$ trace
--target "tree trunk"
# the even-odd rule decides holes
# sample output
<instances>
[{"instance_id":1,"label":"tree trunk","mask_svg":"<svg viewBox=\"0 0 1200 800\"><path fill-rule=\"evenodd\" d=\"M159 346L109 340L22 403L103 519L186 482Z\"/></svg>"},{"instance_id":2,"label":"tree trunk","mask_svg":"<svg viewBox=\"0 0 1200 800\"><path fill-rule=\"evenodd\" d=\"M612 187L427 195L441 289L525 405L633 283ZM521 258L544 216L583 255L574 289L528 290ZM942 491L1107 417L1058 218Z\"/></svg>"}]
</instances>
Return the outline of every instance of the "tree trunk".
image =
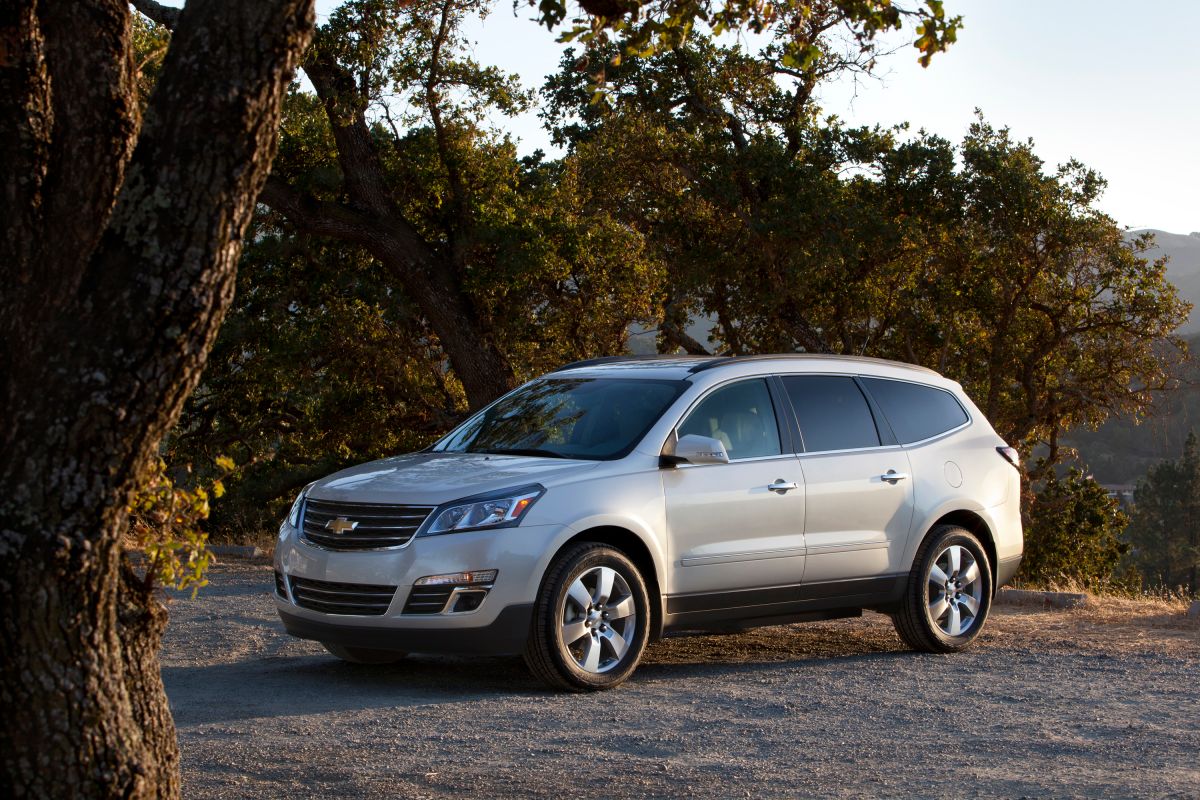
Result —
<instances>
[{"instance_id":1,"label":"tree trunk","mask_svg":"<svg viewBox=\"0 0 1200 800\"><path fill-rule=\"evenodd\" d=\"M178 748L156 657L167 614L150 590L122 576L120 544L131 494L194 386L232 294L239 243L271 161L282 97L312 29L312 0L278 0L250 3L191 0L182 14L139 135L125 0L33 3L0 3L0 215L7 225L0 243L0 528L0 797L178 797Z\"/></svg>"},{"instance_id":2,"label":"tree trunk","mask_svg":"<svg viewBox=\"0 0 1200 800\"><path fill-rule=\"evenodd\" d=\"M168 619L167 609L158 598L153 587L136 576L127 562L121 565L121 581L118 593L117 617L125 679L125 688L130 698L132 716L142 734L143 746L157 756L155 765L157 794L162 797L173 797L179 794L179 755L174 723L165 699L165 691L158 662L158 655Z\"/></svg>"},{"instance_id":3,"label":"tree trunk","mask_svg":"<svg viewBox=\"0 0 1200 800\"><path fill-rule=\"evenodd\" d=\"M403 285L427 318L464 389L471 411L482 408L511 389L515 380L511 365L490 334L481 324L469 298L453 278L451 270L443 268L432 274L422 272L417 275L406 274ZM399 254L392 253L382 261L398 273Z\"/></svg>"}]
</instances>

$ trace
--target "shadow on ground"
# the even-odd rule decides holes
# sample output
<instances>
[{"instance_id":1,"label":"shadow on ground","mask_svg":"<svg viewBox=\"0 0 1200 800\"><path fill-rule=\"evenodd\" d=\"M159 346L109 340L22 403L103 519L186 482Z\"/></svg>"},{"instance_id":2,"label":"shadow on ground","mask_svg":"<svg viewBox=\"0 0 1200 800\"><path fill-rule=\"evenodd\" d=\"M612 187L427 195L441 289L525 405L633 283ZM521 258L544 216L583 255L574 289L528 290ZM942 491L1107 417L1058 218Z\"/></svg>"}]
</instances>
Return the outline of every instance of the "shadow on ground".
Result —
<instances>
[{"instance_id":1,"label":"shadow on ground","mask_svg":"<svg viewBox=\"0 0 1200 800\"><path fill-rule=\"evenodd\" d=\"M176 719L182 724L201 724L286 715L304 715L368 709L403 709L435 704L473 703L483 699L518 699L554 694L531 676L521 657L473 658L414 654L392 665L362 665L347 663L321 651L291 654L282 652L225 663L163 667L163 677L170 696L184 698L175 708ZM866 645L834 630L780 636L779 632L755 642L752 635L672 638L651 646L634 679L636 683L750 679L762 673L831 664L851 672L880 661L922 658L918 654ZM280 630L267 634L286 642L288 636ZM220 697L238 697L237 702L213 702ZM791 637L798 646L790 650L784 646ZM283 709L279 698L287 698Z\"/></svg>"}]
</instances>

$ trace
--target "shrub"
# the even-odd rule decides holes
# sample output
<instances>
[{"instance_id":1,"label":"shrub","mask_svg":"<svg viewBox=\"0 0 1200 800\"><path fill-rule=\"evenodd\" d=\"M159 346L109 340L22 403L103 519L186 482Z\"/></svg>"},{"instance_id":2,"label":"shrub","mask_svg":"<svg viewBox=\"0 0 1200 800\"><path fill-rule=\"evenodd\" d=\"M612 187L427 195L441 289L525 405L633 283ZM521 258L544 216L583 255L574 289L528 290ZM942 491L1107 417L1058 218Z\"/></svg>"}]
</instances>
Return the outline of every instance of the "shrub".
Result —
<instances>
[{"instance_id":1,"label":"shrub","mask_svg":"<svg viewBox=\"0 0 1200 800\"><path fill-rule=\"evenodd\" d=\"M1030 506L1021 576L1028 582L1041 585L1068 584L1088 589L1123 586L1135 577L1118 571L1122 558L1129 548L1119 538L1128 521L1117 500L1108 496L1105 490L1091 478L1076 468L1071 468L1064 477L1051 470Z\"/></svg>"},{"instance_id":2,"label":"shrub","mask_svg":"<svg viewBox=\"0 0 1200 800\"><path fill-rule=\"evenodd\" d=\"M234 463L226 457L218 457L215 462L220 475L190 488L182 486L169 475L165 461L158 460L148 481L135 497L130 507L130 523L124 544L126 553L139 552L143 555L137 573L144 589L150 589L156 586L181 590L191 588L193 597L199 589L207 584L206 572L212 561L207 535L200 527L210 514L210 498L220 498L224 493L223 478L233 471ZM184 474L192 474L189 466ZM135 568L127 559L127 567Z\"/></svg>"}]
</instances>

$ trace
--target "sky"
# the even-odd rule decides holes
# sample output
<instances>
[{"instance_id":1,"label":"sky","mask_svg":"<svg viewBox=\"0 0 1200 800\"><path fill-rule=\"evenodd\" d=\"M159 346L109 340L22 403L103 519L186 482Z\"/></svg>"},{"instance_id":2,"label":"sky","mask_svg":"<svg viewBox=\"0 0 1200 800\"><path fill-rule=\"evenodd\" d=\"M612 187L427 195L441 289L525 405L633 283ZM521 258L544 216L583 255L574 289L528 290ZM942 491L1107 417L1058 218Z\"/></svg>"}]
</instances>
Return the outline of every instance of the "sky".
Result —
<instances>
[{"instance_id":1,"label":"sky","mask_svg":"<svg viewBox=\"0 0 1200 800\"><path fill-rule=\"evenodd\" d=\"M1182 0L944 0L947 13L965 17L957 43L924 70L916 61L916 51L906 47L880 63L877 79L824 86L818 96L824 111L851 125L893 125L904 122L955 141L965 133L978 107L992 125L1009 127L1017 139L1032 138L1048 168L1074 157L1103 174L1110 185L1099 206L1119 223L1132 228L1152 227L1181 234L1200 229L1200 1ZM563 48L552 34L530 21L533 12L523 4L514 17L510 0L500 0L492 15L468 29L478 61L518 74L531 89L556 68ZM552 149L535 113L503 122L525 151ZM332 0L318 0L319 16L337 4Z\"/></svg>"}]
</instances>

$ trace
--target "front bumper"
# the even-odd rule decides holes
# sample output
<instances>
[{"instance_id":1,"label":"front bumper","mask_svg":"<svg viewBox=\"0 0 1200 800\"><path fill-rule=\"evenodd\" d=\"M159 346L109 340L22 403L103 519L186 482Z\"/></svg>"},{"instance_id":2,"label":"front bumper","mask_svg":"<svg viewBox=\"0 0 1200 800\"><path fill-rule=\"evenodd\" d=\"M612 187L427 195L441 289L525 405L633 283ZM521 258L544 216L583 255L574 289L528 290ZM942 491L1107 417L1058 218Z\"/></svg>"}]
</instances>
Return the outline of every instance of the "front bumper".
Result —
<instances>
[{"instance_id":1,"label":"front bumper","mask_svg":"<svg viewBox=\"0 0 1200 800\"><path fill-rule=\"evenodd\" d=\"M533 603L506 606L491 623L481 627L465 629L454 628L426 629L348 625L298 616L290 611L280 610L280 617L288 633L296 637L346 646L405 652L486 655L515 655L523 652L532 620Z\"/></svg>"},{"instance_id":2,"label":"front bumper","mask_svg":"<svg viewBox=\"0 0 1200 800\"><path fill-rule=\"evenodd\" d=\"M533 606L544 565L556 537L562 535L563 527L546 525L520 527L494 531L461 533L415 539L404 548L360 552L334 551L318 548L300 539L297 530L285 527L275 549L275 570L290 579L297 578L334 583L397 586L390 603L383 614L331 614L298 605L290 592L273 594L279 614L288 632L298 637L347 646L431 653L520 654L527 638ZM486 569L499 570L490 592L476 610L457 613L403 613L416 579L431 575Z\"/></svg>"}]
</instances>

